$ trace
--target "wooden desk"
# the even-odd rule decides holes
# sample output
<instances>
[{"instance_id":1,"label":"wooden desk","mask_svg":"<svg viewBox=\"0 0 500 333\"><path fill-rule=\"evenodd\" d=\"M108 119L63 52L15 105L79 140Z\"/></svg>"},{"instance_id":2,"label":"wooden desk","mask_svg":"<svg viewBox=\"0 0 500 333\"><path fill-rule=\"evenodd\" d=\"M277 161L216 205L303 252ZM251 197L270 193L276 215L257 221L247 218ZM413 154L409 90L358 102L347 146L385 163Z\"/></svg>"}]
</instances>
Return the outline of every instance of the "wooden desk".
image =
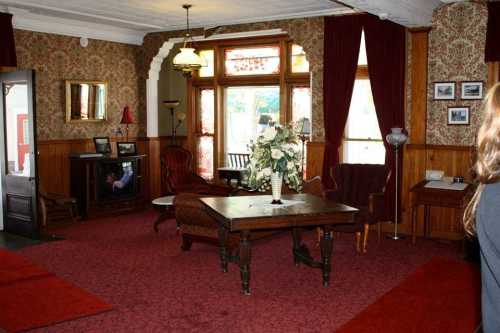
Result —
<instances>
[{"instance_id":1,"label":"wooden desk","mask_svg":"<svg viewBox=\"0 0 500 333\"><path fill-rule=\"evenodd\" d=\"M429 237L431 229L430 226L430 207L432 206L459 209L461 213L459 216L463 216L463 212L471 198L472 190L472 185L469 184L465 190L450 190L424 187L428 182L424 180L413 186L410 190L412 197L411 205L412 227L412 243L416 244L416 228L418 211L418 207L423 204L424 208L424 237Z\"/></svg>"},{"instance_id":2,"label":"wooden desk","mask_svg":"<svg viewBox=\"0 0 500 333\"><path fill-rule=\"evenodd\" d=\"M332 236L330 226L335 224L354 223L354 218L359 209L329 201L309 194L283 195L283 200L296 200L301 202L293 205L281 208L273 208L270 204L272 197L268 195L227 197L212 197L200 199L207 208L207 212L217 220L219 228L219 237L221 268L223 272L227 272L228 261L238 264L240 268L242 284L242 290L245 295L249 295L250 267L251 252L250 237L251 232L264 229L269 230L289 228L292 232L293 238L293 249L294 261L296 265L303 263L311 267L321 269L323 274L323 286L328 287L331 268ZM304 227L321 227L324 232L320 242L321 250L321 262L314 261L305 245L301 242L300 229ZM231 256L228 252L226 245L229 232L240 232L239 256Z\"/></svg>"}]
</instances>

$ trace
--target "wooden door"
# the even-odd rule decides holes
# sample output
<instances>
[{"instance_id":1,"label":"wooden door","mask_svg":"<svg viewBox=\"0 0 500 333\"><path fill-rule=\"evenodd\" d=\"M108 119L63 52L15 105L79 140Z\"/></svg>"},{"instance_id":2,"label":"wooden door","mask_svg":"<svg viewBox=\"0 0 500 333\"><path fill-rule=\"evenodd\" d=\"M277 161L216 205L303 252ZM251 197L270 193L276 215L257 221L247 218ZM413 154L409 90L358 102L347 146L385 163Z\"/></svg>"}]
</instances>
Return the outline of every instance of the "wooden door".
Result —
<instances>
[{"instance_id":1,"label":"wooden door","mask_svg":"<svg viewBox=\"0 0 500 333\"><path fill-rule=\"evenodd\" d=\"M29 70L4 73L0 73L0 125L3 144L0 148L0 160L2 196L5 231L14 234L32 238L39 238L39 229L37 219L37 194L36 141L34 70Z\"/></svg>"}]
</instances>

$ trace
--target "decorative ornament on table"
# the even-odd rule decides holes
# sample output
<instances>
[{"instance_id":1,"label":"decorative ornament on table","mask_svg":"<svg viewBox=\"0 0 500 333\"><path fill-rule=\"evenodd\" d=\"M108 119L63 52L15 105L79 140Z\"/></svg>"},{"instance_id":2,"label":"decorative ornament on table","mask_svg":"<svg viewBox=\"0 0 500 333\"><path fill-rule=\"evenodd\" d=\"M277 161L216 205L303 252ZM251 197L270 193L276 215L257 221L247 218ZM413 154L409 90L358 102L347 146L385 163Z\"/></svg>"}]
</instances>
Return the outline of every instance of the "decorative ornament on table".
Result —
<instances>
[{"instance_id":1,"label":"decorative ornament on table","mask_svg":"<svg viewBox=\"0 0 500 333\"><path fill-rule=\"evenodd\" d=\"M271 123L257 139L256 142L251 142L250 147L249 182L249 186L262 192L272 188L273 199L272 204L281 204L281 189L283 180L289 188L299 192L302 188L301 165L301 157L300 150L298 145L299 139L296 129L291 125L282 126Z\"/></svg>"}]
</instances>

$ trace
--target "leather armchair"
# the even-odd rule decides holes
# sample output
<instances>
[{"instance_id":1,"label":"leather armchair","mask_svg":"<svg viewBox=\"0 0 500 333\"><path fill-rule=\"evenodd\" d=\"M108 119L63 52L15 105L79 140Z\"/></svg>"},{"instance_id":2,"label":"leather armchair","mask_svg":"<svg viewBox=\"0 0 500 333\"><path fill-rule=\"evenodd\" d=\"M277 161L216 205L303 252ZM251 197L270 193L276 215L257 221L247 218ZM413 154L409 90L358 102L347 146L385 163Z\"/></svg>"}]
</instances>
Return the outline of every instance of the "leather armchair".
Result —
<instances>
[{"instance_id":1,"label":"leather armchair","mask_svg":"<svg viewBox=\"0 0 500 333\"><path fill-rule=\"evenodd\" d=\"M331 170L330 175L335 180L335 188L331 190L325 191L325 196L329 199L357 208L360 210L356 217L356 223L347 225L337 225L332 229L336 232L340 232L355 233L357 241L357 248L358 252L366 253L370 225L378 224L378 238L380 241L381 231L381 226L379 222L385 217L385 192L391 173L384 165L362 164L338 164L335 168ZM360 241L361 235L363 233L363 244L361 249Z\"/></svg>"},{"instance_id":2,"label":"leather armchair","mask_svg":"<svg viewBox=\"0 0 500 333\"><path fill-rule=\"evenodd\" d=\"M191 152L179 146L171 145L173 146L167 146L161 158L161 168L162 190L163 195L172 194L177 194L182 192L203 194L218 195L228 195L233 190L231 187L213 184L209 184L206 180L201 177L194 172L192 163L193 159Z\"/></svg>"}]
</instances>

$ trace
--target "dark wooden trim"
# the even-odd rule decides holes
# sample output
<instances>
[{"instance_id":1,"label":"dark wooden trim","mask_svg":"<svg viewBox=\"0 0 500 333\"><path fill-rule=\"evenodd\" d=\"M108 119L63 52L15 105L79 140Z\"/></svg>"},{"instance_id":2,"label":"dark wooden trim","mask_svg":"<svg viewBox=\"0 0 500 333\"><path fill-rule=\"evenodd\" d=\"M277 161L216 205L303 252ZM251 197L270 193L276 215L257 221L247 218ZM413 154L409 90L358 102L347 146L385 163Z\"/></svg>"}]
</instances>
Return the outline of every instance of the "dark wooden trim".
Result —
<instances>
[{"instance_id":1,"label":"dark wooden trim","mask_svg":"<svg viewBox=\"0 0 500 333\"><path fill-rule=\"evenodd\" d=\"M432 27L416 27L414 28L408 28L408 32L412 33L429 32L432 30Z\"/></svg>"},{"instance_id":2,"label":"dark wooden trim","mask_svg":"<svg viewBox=\"0 0 500 333\"><path fill-rule=\"evenodd\" d=\"M425 150L447 150L464 151L473 150L475 146L463 146L443 145L434 145L428 144L430 145L424 144L407 144L409 145L405 145L406 149Z\"/></svg>"}]
</instances>

